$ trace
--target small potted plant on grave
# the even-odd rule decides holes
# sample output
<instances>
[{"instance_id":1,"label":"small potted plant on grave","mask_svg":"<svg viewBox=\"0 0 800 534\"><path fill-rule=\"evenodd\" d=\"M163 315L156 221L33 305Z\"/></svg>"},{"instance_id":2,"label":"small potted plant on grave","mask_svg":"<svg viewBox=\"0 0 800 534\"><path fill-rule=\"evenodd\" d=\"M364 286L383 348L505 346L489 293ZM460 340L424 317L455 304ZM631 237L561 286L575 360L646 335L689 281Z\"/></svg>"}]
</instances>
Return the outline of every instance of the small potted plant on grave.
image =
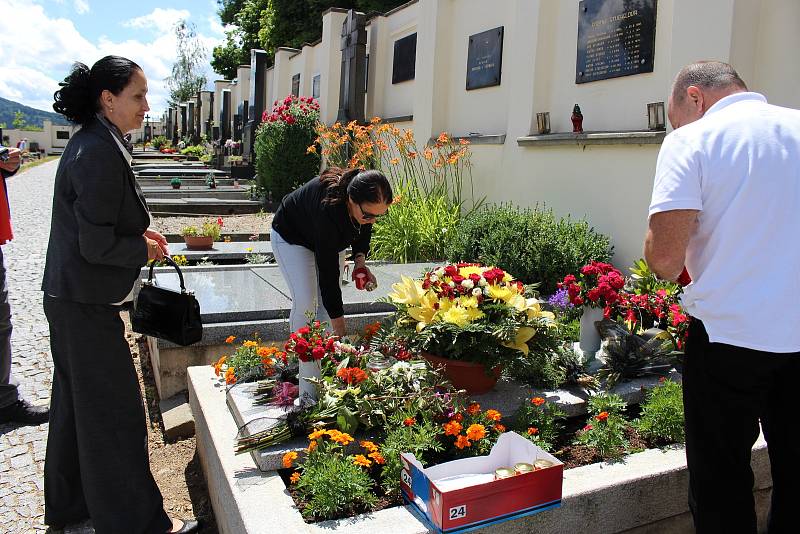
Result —
<instances>
[{"instance_id":1,"label":"small potted plant on grave","mask_svg":"<svg viewBox=\"0 0 800 534\"><path fill-rule=\"evenodd\" d=\"M170 183L173 189L180 189L182 183L180 178L179 177L175 177L171 179Z\"/></svg>"},{"instance_id":2,"label":"small potted plant on grave","mask_svg":"<svg viewBox=\"0 0 800 534\"><path fill-rule=\"evenodd\" d=\"M555 325L553 313L541 310L539 299L526 297L524 285L502 269L474 264L459 264L439 267L427 273L421 281L403 276L401 282L393 285L387 299L398 308L394 318L395 334L405 339L410 349L421 351L424 358L435 366L443 366L445 374L457 389L466 389L469 394L485 393L493 388L504 366L527 356L531 349L536 350L549 342L549 329Z\"/></svg>"},{"instance_id":3,"label":"small potted plant on grave","mask_svg":"<svg viewBox=\"0 0 800 534\"><path fill-rule=\"evenodd\" d=\"M207 221L199 228L196 226L186 226L180 231L189 250L211 250L214 242L219 240L223 223L222 218L218 218L217 221Z\"/></svg>"},{"instance_id":4,"label":"small potted plant on grave","mask_svg":"<svg viewBox=\"0 0 800 534\"><path fill-rule=\"evenodd\" d=\"M216 184L215 176L211 171L206 177L206 185L211 189L215 189L217 185Z\"/></svg>"}]
</instances>

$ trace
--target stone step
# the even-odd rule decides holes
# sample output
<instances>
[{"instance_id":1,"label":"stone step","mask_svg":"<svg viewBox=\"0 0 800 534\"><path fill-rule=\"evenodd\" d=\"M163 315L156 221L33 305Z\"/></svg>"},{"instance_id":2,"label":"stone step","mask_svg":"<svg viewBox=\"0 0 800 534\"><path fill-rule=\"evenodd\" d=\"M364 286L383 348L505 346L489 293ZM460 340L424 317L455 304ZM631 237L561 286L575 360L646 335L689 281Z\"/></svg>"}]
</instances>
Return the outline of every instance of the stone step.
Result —
<instances>
[{"instance_id":1,"label":"stone step","mask_svg":"<svg viewBox=\"0 0 800 534\"><path fill-rule=\"evenodd\" d=\"M146 168L139 170L135 170L136 177L145 177L149 178L164 177L175 178L173 177L185 178L204 178L211 174L220 177L229 177L228 173L215 169L188 167L190 168Z\"/></svg>"},{"instance_id":2,"label":"stone step","mask_svg":"<svg viewBox=\"0 0 800 534\"><path fill-rule=\"evenodd\" d=\"M229 200L250 200L250 193L249 188L240 187L234 188L231 186L220 186L216 188L210 188L206 186L196 186L182 187L178 189L174 189L170 187L141 187L145 197L149 202L152 199L181 199L204 198L212 197L216 199Z\"/></svg>"},{"instance_id":3,"label":"stone step","mask_svg":"<svg viewBox=\"0 0 800 534\"><path fill-rule=\"evenodd\" d=\"M142 188L147 187L156 187L171 188L171 178L138 178L137 181ZM181 178L181 190L193 187L200 187L208 189L207 183L204 178ZM228 186L233 186L234 179L229 178L215 178L216 185L219 187ZM239 187L243 188L249 184L249 181L239 180Z\"/></svg>"},{"instance_id":4,"label":"stone step","mask_svg":"<svg viewBox=\"0 0 800 534\"><path fill-rule=\"evenodd\" d=\"M148 205L153 216L171 216L194 215L219 216L252 213L257 213L264 207L260 201L242 200L227 200L214 198L210 196L206 198L172 199L156 199L148 200Z\"/></svg>"}]
</instances>

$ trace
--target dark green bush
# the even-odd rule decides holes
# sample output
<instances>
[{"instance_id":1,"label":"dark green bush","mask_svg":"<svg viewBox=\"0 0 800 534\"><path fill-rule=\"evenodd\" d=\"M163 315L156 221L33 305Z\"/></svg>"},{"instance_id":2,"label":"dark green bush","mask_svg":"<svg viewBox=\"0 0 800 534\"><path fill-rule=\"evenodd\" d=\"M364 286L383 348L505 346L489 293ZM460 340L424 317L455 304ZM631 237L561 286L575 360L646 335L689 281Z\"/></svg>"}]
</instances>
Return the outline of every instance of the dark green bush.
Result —
<instances>
[{"instance_id":1,"label":"dark green bush","mask_svg":"<svg viewBox=\"0 0 800 534\"><path fill-rule=\"evenodd\" d=\"M652 439L661 444L684 442L684 413L682 385L670 380L665 380L649 392L645 401L642 405L642 413L636 424L637 429L643 436Z\"/></svg>"},{"instance_id":2,"label":"dark green bush","mask_svg":"<svg viewBox=\"0 0 800 534\"><path fill-rule=\"evenodd\" d=\"M551 209L523 209L510 205L489 206L473 213L460 223L456 235L449 237L446 252L448 260L477 262L501 267L525 283L540 282L539 290L544 296L553 293L565 274L575 272L592 260L609 261L613 250L609 237L596 232L585 220L557 219Z\"/></svg>"}]
</instances>

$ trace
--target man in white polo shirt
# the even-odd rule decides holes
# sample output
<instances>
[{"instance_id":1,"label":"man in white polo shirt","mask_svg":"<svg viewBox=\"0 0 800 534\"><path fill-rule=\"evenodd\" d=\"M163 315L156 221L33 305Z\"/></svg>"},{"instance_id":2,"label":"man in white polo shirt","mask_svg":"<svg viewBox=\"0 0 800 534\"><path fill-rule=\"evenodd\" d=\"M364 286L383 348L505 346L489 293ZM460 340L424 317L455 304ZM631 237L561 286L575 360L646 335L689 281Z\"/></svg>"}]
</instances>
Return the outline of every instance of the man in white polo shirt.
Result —
<instances>
[{"instance_id":1,"label":"man in white polo shirt","mask_svg":"<svg viewBox=\"0 0 800 534\"><path fill-rule=\"evenodd\" d=\"M675 130L666 137L658 157L644 254L653 271L662 278L675 280L685 265L691 280L681 301L692 317L686 348L683 377L686 424L686 451L690 477L689 500L697 532L756 532L750 451L759 433L759 420L768 443L773 482L769 533L800 531L792 513L800 501L800 441L798 437L797 385L800 374L800 129L800 111L769 105L761 94L750 92L731 65L719 62L701 62L686 66L676 77L669 101L669 119Z\"/></svg>"}]
</instances>

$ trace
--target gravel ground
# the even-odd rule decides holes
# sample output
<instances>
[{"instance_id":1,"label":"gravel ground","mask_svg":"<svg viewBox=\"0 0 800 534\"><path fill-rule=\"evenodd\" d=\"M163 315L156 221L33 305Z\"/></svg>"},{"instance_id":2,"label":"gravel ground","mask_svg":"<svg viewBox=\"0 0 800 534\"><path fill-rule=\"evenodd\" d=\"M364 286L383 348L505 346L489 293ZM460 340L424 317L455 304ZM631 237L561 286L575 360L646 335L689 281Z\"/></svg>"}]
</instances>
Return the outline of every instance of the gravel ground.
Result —
<instances>
[{"instance_id":1,"label":"gravel ground","mask_svg":"<svg viewBox=\"0 0 800 534\"><path fill-rule=\"evenodd\" d=\"M259 214L232 215L223 217L224 225L222 230L224 235L233 233L260 234L262 240L269 239L265 237L269 232L273 214L264 212ZM198 226L211 219L208 217L155 217L153 227L163 234L179 234L182 228L191 225Z\"/></svg>"}]
</instances>

